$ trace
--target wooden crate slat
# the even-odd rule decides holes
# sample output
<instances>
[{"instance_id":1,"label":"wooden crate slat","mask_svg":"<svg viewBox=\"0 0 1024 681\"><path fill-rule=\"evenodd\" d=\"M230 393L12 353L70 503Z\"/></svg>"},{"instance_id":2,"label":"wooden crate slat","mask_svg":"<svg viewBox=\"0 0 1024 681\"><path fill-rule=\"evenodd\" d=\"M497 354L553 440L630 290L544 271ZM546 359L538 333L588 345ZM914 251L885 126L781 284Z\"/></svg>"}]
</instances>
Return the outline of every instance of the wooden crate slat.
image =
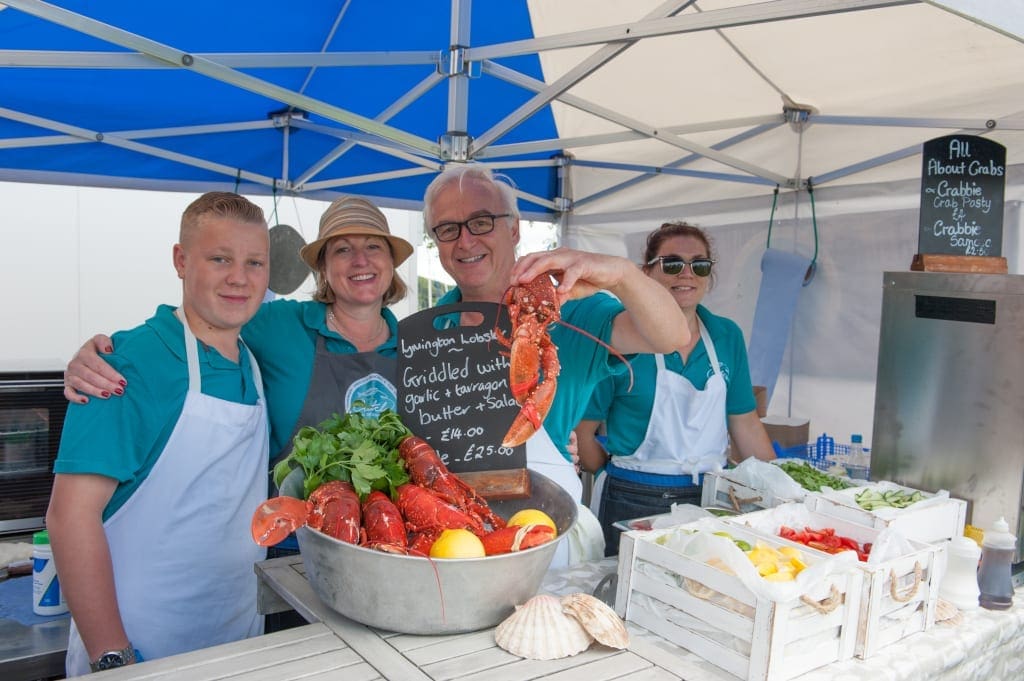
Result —
<instances>
[{"instance_id":1,"label":"wooden crate slat","mask_svg":"<svg viewBox=\"0 0 1024 681\"><path fill-rule=\"evenodd\" d=\"M699 632L679 626L646 609L637 607L632 612L631 621L688 650L741 679L748 679L749 657L706 637Z\"/></svg>"},{"instance_id":2,"label":"wooden crate slat","mask_svg":"<svg viewBox=\"0 0 1024 681\"><path fill-rule=\"evenodd\" d=\"M880 648L900 640L892 637L895 632L902 632L902 637L931 628L934 624L938 586L936 568L937 558L944 549L940 546L908 538L914 551L878 564L859 562L855 567L864 574L864 592L858 613L856 655L862 658L867 658L877 653ZM861 543L868 542L874 543L879 533L890 525L883 523L869 525L856 523L849 517L833 516L830 511L842 505L829 501L829 505L814 504L808 506L813 528L832 527L838 534L850 537ZM763 533L753 528L759 517L764 517L772 511L760 511L741 518L723 519L726 525L737 526L788 545L798 547L808 555L826 557L826 554L801 544ZM908 608L908 604L892 598L892 577L894 572L896 577L896 591L899 596L917 604L918 611L904 623L887 621L887 615ZM944 505L944 514L930 517L950 520L949 513L957 517L959 504ZM921 581L914 593L909 591L915 580L914 573L918 567L921 571ZM855 516L867 521L870 514L856 509L849 509Z\"/></svg>"},{"instance_id":3,"label":"wooden crate slat","mask_svg":"<svg viewBox=\"0 0 1024 681\"><path fill-rule=\"evenodd\" d=\"M688 578L694 579L714 590L747 605L754 606L757 600L752 592L733 576L700 562L688 558L656 544L652 541L640 540L637 544L635 560L649 563ZM623 538L627 537L632 533L624 533ZM657 536L651 533L646 533L651 536Z\"/></svg>"},{"instance_id":4,"label":"wooden crate slat","mask_svg":"<svg viewBox=\"0 0 1024 681\"><path fill-rule=\"evenodd\" d=\"M663 584L647 575L639 574L635 581L635 592L650 596L661 602L687 613L696 618L719 629L741 638L749 639L754 634L754 623L752 619L689 593L686 589Z\"/></svg>"},{"instance_id":5,"label":"wooden crate slat","mask_svg":"<svg viewBox=\"0 0 1024 681\"><path fill-rule=\"evenodd\" d=\"M620 545L619 582L616 605L627 619L690 651L731 674L750 681L782 681L837 660L847 659L855 653L860 605L864 575L851 564L830 574L821 588L830 593L833 586L839 600L832 611L823 613L798 599L782 603L756 597L736 576L676 552L656 542L664 534L686 529L685 528L623 533ZM737 525L719 523L735 539L777 546L786 544L781 539L768 537ZM720 597L712 593L707 600L688 593L686 578L736 600L733 610L716 601ZM672 622L658 604L675 609L698 621L689 626L684 617ZM805 552L806 562L811 564L824 559ZM715 523L701 522L702 529L714 531ZM654 599L650 604L639 602L641 595ZM716 628L727 643L714 640ZM735 612L738 607L750 608L749 613ZM657 568L645 575L645 566Z\"/></svg>"}]
</instances>

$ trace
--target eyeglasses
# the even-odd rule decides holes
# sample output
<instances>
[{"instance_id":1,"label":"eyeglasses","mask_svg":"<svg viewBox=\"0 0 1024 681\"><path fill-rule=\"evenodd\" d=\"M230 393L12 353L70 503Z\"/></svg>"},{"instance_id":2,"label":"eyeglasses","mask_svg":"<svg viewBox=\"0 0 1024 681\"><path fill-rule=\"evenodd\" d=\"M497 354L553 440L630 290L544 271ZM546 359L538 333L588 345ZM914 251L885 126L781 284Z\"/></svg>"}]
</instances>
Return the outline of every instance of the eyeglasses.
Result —
<instances>
[{"instance_id":1,"label":"eyeglasses","mask_svg":"<svg viewBox=\"0 0 1024 681\"><path fill-rule=\"evenodd\" d=\"M463 227L467 228L471 234L479 236L490 233L494 228L496 219L508 217L512 214L486 215L477 216L463 222L448 222L440 224L431 229L439 242L449 242L457 240L461 235Z\"/></svg>"},{"instance_id":2,"label":"eyeglasses","mask_svg":"<svg viewBox=\"0 0 1024 681\"><path fill-rule=\"evenodd\" d=\"M660 261L662 270L664 274L672 276L678 275L682 273L686 265L689 265L692 273L698 277L706 277L710 275L715 261L709 258L695 258L689 262L679 256L673 255L655 257L647 263L648 267Z\"/></svg>"}]
</instances>

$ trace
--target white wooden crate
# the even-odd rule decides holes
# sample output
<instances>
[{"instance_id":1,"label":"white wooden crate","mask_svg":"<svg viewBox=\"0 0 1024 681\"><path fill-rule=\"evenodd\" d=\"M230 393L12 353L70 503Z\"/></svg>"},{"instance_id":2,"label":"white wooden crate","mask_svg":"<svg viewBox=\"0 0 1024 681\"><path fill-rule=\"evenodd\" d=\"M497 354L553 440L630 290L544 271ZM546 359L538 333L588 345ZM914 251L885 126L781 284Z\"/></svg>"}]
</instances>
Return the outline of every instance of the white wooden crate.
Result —
<instances>
[{"instance_id":1,"label":"white wooden crate","mask_svg":"<svg viewBox=\"0 0 1024 681\"><path fill-rule=\"evenodd\" d=\"M905 508L897 510L894 517L887 519L872 511L867 511L857 507L849 506L818 493L809 493L804 503L813 511L861 525L883 529L887 527L894 528L909 539L925 543L941 542L963 535L966 520L967 502L960 499L950 498L924 506L911 505ZM932 498L934 494L921 491L925 498ZM918 491L911 488L901 487L911 492ZM839 493L846 494L852 493L845 490Z\"/></svg>"},{"instance_id":2,"label":"white wooden crate","mask_svg":"<svg viewBox=\"0 0 1024 681\"><path fill-rule=\"evenodd\" d=\"M929 630L934 624L940 577L935 565L945 549L944 545L908 540L915 550L906 555L874 565L858 562L856 567L865 573L865 584L860 607L856 651L856 656L866 660L884 647L917 632ZM810 528L817 530L827 527L834 528L837 534L856 540L859 544L874 543L881 529L853 523L843 519L810 511ZM761 511L723 520L727 524L734 524L749 529L771 511ZM825 556L829 554L778 537L753 531L759 534L792 544L814 554Z\"/></svg>"},{"instance_id":3,"label":"white wooden crate","mask_svg":"<svg viewBox=\"0 0 1024 681\"><path fill-rule=\"evenodd\" d=\"M671 550L655 542L656 538L679 528L661 530L624 532L620 541L616 611L626 619L703 658L731 674L748 681L784 681L831 662L851 658L855 651L857 626L864 573L856 568L833 572L827 579L831 597L819 603L799 598L782 604L755 595L735 576ZM721 524L721 529L752 544L762 537L743 528ZM804 551L809 564L822 559ZM785 542L764 541L778 547Z\"/></svg>"},{"instance_id":4,"label":"white wooden crate","mask_svg":"<svg viewBox=\"0 0 1024 681\"><path fill-rule=\"evenodd\" d=\"M704 473L702 483L702 492L701 507L719 507L731 509L739 513L743 513L776 506L793 500L775 495L771 491L756 489L740 483L730 478L727 471Z\"/></svg>"}]
</instances>

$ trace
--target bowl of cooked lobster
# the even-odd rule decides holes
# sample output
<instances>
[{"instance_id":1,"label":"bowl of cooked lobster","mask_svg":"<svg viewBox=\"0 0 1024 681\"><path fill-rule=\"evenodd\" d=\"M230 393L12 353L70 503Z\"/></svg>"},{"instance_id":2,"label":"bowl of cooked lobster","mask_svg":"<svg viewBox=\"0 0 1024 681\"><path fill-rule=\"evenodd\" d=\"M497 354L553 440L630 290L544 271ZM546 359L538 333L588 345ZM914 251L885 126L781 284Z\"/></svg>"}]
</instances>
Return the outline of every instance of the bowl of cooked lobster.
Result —
<instances>
[{"instance_id":1,"label":"bowl of cooked lobster","mask_svg":"<svg viewBox=\"0 0 1024 681\"><path fill-rule=\"evenodd\" d=\"M562 539L577 521L577 503L561 486L537 472L529 471L529 497L487 501L445 467L430 444L418 437L403 437L397 450L411 479L392 490L375 490L360 496L348 481L329 481L317 487L306 500L276 496L260 506L253 518L253 538L259 543L269 546L295 530L309 583L322 601L332 609L362 624L400 633L431 635L474 631L496 625L537 592ZM469 531L478 537L486 555L472 558L431 558L431 545L447 530ZM506 521L523 508L541 510L554 522L555 529L543 524L508 525Z\"/></svg>"}]
</instances>

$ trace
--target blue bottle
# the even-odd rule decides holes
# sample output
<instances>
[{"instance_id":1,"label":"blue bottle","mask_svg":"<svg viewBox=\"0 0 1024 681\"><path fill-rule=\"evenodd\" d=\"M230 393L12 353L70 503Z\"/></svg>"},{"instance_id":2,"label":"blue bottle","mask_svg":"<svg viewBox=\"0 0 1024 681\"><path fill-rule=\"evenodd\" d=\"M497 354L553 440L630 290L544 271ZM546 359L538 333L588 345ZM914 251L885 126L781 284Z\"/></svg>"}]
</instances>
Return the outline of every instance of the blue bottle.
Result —
<instances>
[{"instance_id":1,"label":"blue bottle","mask_svg":"<svg viewBox=\"0 0 1024 681\"><path fill-rule=\"evenodd\" d=\"M823 460L829 456L833 455L835 451L834 439L826 433L822 433L816 440L815 457L816 459Z\"/></svg>"}]
</instances>

